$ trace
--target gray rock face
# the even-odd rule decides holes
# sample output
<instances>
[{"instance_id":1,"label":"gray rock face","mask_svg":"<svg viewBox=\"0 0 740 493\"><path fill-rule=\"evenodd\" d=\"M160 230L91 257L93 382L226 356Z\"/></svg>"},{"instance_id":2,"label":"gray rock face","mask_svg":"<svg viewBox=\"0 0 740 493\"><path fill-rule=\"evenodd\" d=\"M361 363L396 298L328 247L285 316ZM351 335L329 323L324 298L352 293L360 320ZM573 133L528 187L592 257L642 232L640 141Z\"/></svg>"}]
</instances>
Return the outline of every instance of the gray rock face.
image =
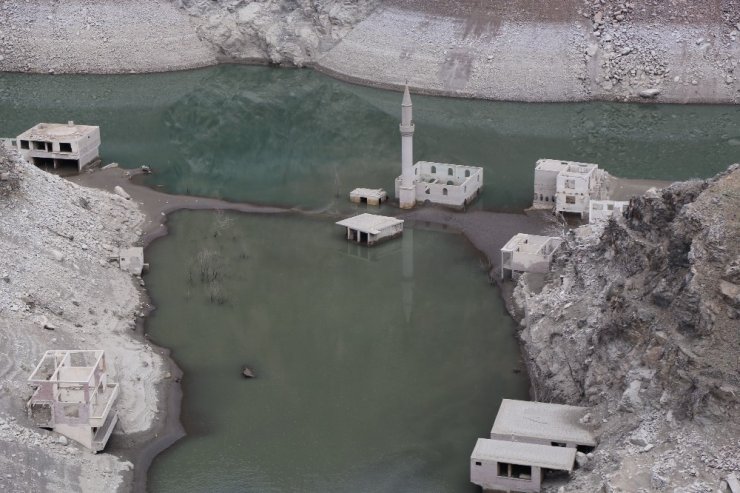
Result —
<instances>
[{"instance_id":1,"label":"gray rock face","mask_svg":"<svg viewBox=\"0 0 740 493\"><path fill-rule=\"evenodd\" d=\"M174 3L199 19L198 34L214 45L224 60L247 61L264 61L274 64L300 67L312 62L320 55L336 44L355 24L366 17L378 4L378 0L358 0L351 2L340 0L329 0L321 2L310 0L268 0L264 1L204 0L178 0Z\"/></svg>"},{"instance_id":2,"label":"gray rock face","mask_svg":"<svg viewBox=\"0 0 740 493\"><path fill-rule=\"evenodd\" d=\"M704 467L711 462L732 471L740 460L740 445L735 438L740 432L740 373L737 350L740 345L737 300L740 272L740 165L735 165L713 179L684 182L632 200L624 218L614 219L588 233L567 236L542 289L536 293L528 288L528 275L521 276L514 293L515 313L524 313L520 335L536 400L591 406L594 424L600 428L601 444L597 448L591 476L579 476L571 491L596 491L595 478L598 474L610 476L604 484L617 491L689 489L700 483L718 484L722 471ZM727 457L716 463L708 457ZM634 483L639 471L642 483Z\"/></svg>"}]
</instances>

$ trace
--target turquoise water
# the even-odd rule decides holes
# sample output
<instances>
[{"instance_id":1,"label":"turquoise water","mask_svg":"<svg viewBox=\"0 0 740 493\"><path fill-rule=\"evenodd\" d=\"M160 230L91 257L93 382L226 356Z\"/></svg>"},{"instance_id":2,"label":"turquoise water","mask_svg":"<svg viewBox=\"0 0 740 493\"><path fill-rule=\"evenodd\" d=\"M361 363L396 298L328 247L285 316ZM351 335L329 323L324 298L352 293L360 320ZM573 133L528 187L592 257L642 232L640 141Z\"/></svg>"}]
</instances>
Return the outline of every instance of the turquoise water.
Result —
<instances>
[{"instance_id":1,"label":"turquoise water","mask_svg":"<svg viewBox=\"0 0 740 493\"><path fill-rule=\"evenodd\" d=\"M224 66L180 73L106 76L61 76L0 74L0 135L16 135L39 121L75 121L102 126L103 158L132 168L146 163L156 170L150 181L174 192L307 208L342 207L349 190L358 187L383 187L392 192L393 181L400 171L400 94L345 84L308 70L285 70L262 67ZM478 165L486 168L486 189L479 206L491 209L523 208L528 204L535 160L542 157L595 162L617 176L673 180L710 176L740 158L740 106L629 105L606 103L568 104L500 103L414 96L415 159Z\"/></svg>"},{"instance_id":2,"label":"turquoise water","mask_svg":"<svg viewBox=\"0 0 740 493\"><path fill-rule=\"evenodd\" d=\"M170 348L185 373L182 383L185 397L182 417L189 435L156 459L148 477L151 492L207 491L296 492L447 492L476 491L469 483L469 456L477 438L488 434L501 398L527 398L527 378L513 371L520 364L512 323L471 246L460 235L407 229L401 239L369 249L346 244L342 230L329 221L288 216L266 217L182 211L170 219L171 235L152 244L147 255L154 269L145 279L158 307L147 328L154 341ZM259 378L247 381L239 373L245 363L254 369ZM218 272L213 283L201 281L205 257L207 272Z\"/></svg>"}]
</instances>

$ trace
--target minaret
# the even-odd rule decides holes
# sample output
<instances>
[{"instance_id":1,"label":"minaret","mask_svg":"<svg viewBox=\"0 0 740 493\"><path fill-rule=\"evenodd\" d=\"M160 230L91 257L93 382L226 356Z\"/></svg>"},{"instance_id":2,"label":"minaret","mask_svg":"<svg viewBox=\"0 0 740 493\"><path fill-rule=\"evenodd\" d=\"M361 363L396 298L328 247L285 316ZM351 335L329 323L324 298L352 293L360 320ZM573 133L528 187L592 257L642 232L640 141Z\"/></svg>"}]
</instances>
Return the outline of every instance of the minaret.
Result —
<instances>
[{"instance_id":1,"label":"minaret","mask_svg":"<svg viewBox=\"0 0 740 493\"><path fill-rule=\"evenodd\" d=\"M412 115L412 103L409 91L408 84L406 84L403 97L402 106L402 115L400 127L400 131L402 140L402 166L401 183L399 189L399 197L400 207L404 209L409 209L414 207L416 200L415 179L413 165L413 136L415 128Z\"/></svg>"}]
</instances>

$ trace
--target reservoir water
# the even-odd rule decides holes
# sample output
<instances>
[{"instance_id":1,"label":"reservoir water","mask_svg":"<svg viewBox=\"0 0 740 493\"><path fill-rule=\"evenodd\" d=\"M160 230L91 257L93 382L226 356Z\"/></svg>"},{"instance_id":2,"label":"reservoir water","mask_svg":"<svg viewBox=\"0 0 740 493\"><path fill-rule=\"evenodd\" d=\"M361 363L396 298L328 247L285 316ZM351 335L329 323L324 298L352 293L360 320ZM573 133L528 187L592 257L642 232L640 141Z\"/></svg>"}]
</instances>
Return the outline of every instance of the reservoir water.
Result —
<instances>
[{"instance_id":1,"label":"reservoir water","mask_svg":"<svg viewBox=\"0 0 740 493\"><path fill-rule=\"evenodd\" d=\"M488 434L501 397L527 398L527 380L520 372L513 323L493 290L476 253L461 235L408 229L401 239L369 249L346 243L342 230L329 221L291 216L255 216L185 212L170 219L171 235L152 244L148 259L157 267L145 278L158 308L148 324L152 339L171 348L185 375L182 381L185 403L182 417L189 435L155 460L149 475L150 491L349 492L445 492L476 491L469 486L469 456L476 438ZM259 378L247 381L239 373L243 363L254 369Z\"/></svg>"},{"instance_id":2,"label":"reservoir water","mask_svg":"<svg viewBox=\"0 0 740 493\"><path fill-rule=\"evenodd\" d=\"M0 74L0 137L16 135L40 121L74 121L101 126L103 159L131 167L147 164L156 170L150 182L172 192L308 208L342 207L348 191L356 187L383 187L392 192L393 178L399 174L400 146L399 134L400 94L341 83L310 70L279 70L262 67L222 66L180 73L111 76ZM738 160L740 153L740 106L631 105L607 103L563 104L503 103L414 96L415 159L484 166L486 192L478 203L485 208L522 208L528 206L535 160L544 157L596 163L619 177L675 180L710 176Z\"/></svg>"},{"instance_id":3,"label":"reservoir water","mask_svg":"<svg viewBox=\"0 0 740 493\"><path fill-rule=\"evenodd\" d=\"M348 246L329 215L251 216L210 212L179 212L170 218L170 235L155 242L146 253L153 268L146 281L157 308L147 327L154 341L169 348L185 372L182 420L189 435L156 459L148 477L150 491L345 492L474 492L468 482L468 458L476 438L487 434L501 398L526 398L527 381L520 373L513 328L475 250L458 234L409 228L402 239L368 250ZM149 183L171 192L342 213L351 211L346 194L355 186L392 188L400 161L399 115L401 94L344 84L310 71L237 66L222 66L189 72L122 76L63 76L0 74L0 137L13 136L41 121L73 121L101 126L103 159L127 167L152 166ZM543 157L595 162L617 176L671 180L708 177L740 159L740 107L591 104L527 104L472 101L414 96L415 159L484 166L486 184L477 208L522 210L530 201L534 162ZM245 381L239 374L242 364L253 366L259 378Z\"/></svg>"}]
</instances>

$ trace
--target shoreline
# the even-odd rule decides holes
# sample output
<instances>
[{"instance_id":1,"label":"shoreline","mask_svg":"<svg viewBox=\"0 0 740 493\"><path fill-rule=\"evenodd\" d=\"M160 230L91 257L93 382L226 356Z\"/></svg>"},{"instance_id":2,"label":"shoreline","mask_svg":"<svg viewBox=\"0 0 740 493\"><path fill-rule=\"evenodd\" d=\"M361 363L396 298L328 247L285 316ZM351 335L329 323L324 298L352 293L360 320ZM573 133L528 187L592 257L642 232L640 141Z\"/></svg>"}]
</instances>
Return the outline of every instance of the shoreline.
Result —
<instances>
[{"instance_id":1,"label":"shoreline","mask_svg":"<svg viewBox=\"0 0 740 493\"><path fill-rule=\"evenodd\" d=\"M282 214L315 215L324 213L319 212L235 202L203 197L168 194L137 182L136 177L143 174L138 169L113 168L106 170L99 169L66 178L80 186L94 188L112 193L115 186L122 186L146 217L140 241L145 249L158 239L168 235L167 225L169 214L183 210L226 210L249 214ZM421 207L411 211L396 209L396 215L412 222L454 231L462 236L488 263L490 284L495 285L512 321L518 322L508 308L505 286L495 274L498 268L497 253L515 232L542 233L558 225L542 211L513 213L477 210L464 213L438 207ZM164 401L164 412L158 414L151 429L125 438L133 443L119 451L111 451L132 462L134 466L129 485L132 491L145 491L150 467L156 457L187 435L180 417L184 395L180 383L183 373L170 350L149 339L146 330L149 317L157 308L156 301L143 285L139 290L141 299L148 306L136 323L135 337L140 338L153 347L167 363L169 375L157 384L157 398ZM527 373L531 395L532 384L525 361L521 359L521 370ZM511 333L512 337L517 338L517 333Z\"/></svg>"}]
</instances>

